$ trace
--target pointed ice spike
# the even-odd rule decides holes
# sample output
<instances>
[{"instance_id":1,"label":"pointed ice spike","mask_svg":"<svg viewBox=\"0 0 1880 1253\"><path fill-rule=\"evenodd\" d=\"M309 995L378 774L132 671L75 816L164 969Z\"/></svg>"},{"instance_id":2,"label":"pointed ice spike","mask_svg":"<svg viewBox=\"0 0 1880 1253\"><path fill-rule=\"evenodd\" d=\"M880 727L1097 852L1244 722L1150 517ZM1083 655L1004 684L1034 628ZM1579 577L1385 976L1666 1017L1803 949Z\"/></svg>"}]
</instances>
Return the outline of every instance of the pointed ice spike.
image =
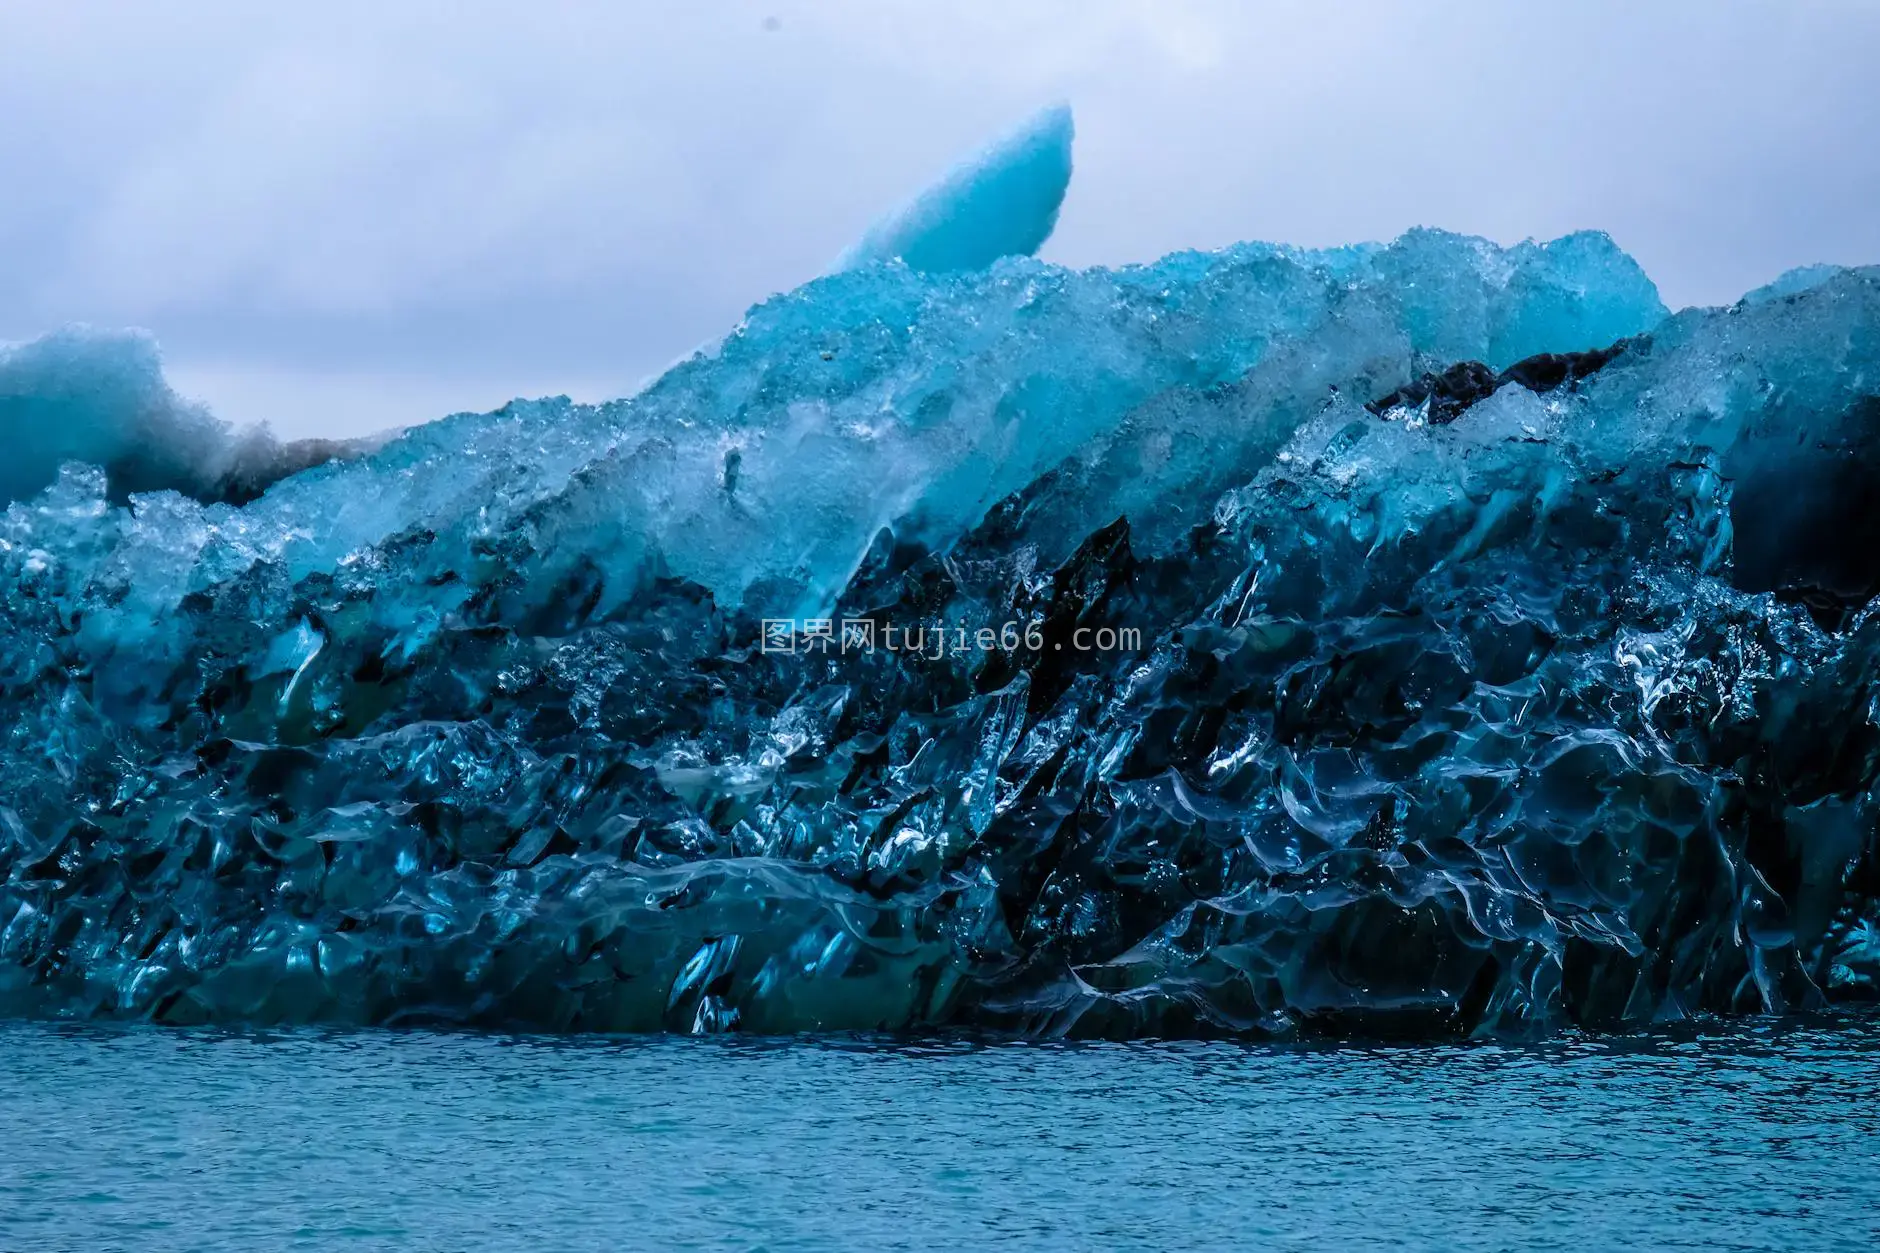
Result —
<instances>
[{"instance_id":1,"label":"pointed ice spike","mask_svg":"<svg viewBox=\"0 0 1880 1253\"><path fill-rule=\"evenodd\" d=\"M873 227L834 267L837 272L898 258L916 271L938 272L982 269L1002 256L1034 254L1052 234L1072 172L1073 118L1068 104L1042 110L1014 133L956 169L898 213Z\"/></svg>"}]
</instances>

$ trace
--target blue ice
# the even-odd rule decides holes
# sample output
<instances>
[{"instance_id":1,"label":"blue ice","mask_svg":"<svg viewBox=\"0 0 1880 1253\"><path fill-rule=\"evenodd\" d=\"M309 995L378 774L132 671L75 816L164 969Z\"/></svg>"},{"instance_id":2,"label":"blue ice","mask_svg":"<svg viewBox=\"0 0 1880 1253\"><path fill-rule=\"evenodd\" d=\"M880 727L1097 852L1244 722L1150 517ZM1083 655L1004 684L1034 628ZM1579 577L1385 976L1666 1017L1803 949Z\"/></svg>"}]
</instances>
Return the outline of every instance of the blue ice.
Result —
<instances>
[{"instance_id":1,"label":"blue ice","mask_svg":"<svg viewBox=\"0 0 1880 1253\"><path fill-rule=\"evenodd\" d=\"M1073 117L1067 104L1041 110L1018 130L953 171L895 215L874 226L836 265L839 271L897 258L916 271L939 272L982 269L1003 256L1032 256L1054 231L1072 172Z\"/></svg>"}]
</instances>

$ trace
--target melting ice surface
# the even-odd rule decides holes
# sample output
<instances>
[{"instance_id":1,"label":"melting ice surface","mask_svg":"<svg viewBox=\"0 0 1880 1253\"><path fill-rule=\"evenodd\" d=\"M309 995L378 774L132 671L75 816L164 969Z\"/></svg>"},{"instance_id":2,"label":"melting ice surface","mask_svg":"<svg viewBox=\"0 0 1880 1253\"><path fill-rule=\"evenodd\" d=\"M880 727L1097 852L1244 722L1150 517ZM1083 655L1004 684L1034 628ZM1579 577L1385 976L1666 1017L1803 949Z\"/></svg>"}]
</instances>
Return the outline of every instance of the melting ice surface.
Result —
<instances>
[{"instance_id":1,"label":"melting ice surface","mask_svg":"<svg viewBox=\"0 0 1880 1253\"><path fill-rule=\"evenodd\" d=\"M79 430L131 431L167 392L140 342L72 334L6 358L0 416L14 445L0 559L0 1012L168 1021L472 1022L560 1030L788 1030L969 1025L1041 1034L1524 1033L1870 998L1880 969L1875 803L1880 525L1870 503L1880 456L1880 270L1814 271L1723 308L1667 314L1640 268L1599 234L1511 248L1423 230L1390 244L1317 252L1255 244L1117 270L1072 271L1013 256L973 269L864 263L758 305L732 334L632 399L592 408L552 399L447 419L285 477L278 463L242 490L134 440L95 444ZM764 616L965 629L959 649L764 652Z\"/></svg>"}]
</instances>

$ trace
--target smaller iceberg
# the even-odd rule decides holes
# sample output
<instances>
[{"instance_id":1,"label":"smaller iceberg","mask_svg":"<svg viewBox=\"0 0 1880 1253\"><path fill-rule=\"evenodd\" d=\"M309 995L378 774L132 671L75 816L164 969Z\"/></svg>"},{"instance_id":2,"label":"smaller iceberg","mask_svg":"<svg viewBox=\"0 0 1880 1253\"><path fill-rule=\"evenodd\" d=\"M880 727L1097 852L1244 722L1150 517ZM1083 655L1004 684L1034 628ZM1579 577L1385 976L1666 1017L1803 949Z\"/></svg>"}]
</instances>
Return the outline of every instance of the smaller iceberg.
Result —
<instances>
[{"instance_id":1,"label":"smaller iceberg","mask_svg":"<svg viewBox=\"0 0 1880 1253\"><path fill-rule=\"evenodd\" d=\"M378 446L385 437L350 440L309 439L281 442L264 425L237 430L202 407L177 395L164 378L156 340L140 331L100 331L77 324L21 345L0 345L0 500L0 504L29 497L54 484L63 462L79 462L103 468L116 501L134 494L170 490L206 503L245 504L282 479L333 460L349 460Z\"/></svg>"},{"instance_id":2,"label":"smaller iceberg","mask_svg":"<svg viewBox=\"0 0 1880 1253\"><path fill-rule=\"evenodd\" d=\"M1032 256L1053 233L1072 172L1073 118L1068 104L1042 110L1017 131L958 168L894 216L876 225L835 266L836 273L898 258L913 270L934 273L983 269L1002 256Z\"/></svg>"}]
</instances>

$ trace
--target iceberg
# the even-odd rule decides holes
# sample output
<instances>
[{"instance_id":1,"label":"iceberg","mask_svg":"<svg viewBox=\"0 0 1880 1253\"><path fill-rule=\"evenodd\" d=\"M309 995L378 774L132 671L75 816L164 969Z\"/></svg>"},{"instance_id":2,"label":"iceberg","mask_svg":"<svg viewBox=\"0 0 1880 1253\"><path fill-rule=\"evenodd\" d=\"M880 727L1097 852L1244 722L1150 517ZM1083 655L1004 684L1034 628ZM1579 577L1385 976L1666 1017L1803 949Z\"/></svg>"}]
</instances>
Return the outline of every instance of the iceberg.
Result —
<instances>
[{"instance_id":1,"label":"iceberg","mask_svg":"<svg viewBox=\"0 0 1880 1253\"><path fill-rule=\"evenodd\" d=\"M1254 243L1119 269L1065 270L1000 242L860 263L759 304L732 333L632 398L594 407L551 398L442 420L232 493L215 488L220 428L169 399L146 340L57 337L8 356L0 421L32 451L8 463L0 571L0 1014L176 1022L456 1023L560 1031L799 1031L962 1026L1037 1035L1524 1034L1871 1000L1879 987L1880 523L1868 497L1880 460L1880 269L1814 271L1729 307L1668 313L1638 265L1598 233L1509 248L1426 229L1388 244L1315 251Z\"/></svg>"},{"instance_id":2,"label":"iceberg","mask_svg":"<svg viewBox=\"0 0 1880 1253\"><path fill-rule=\"evenodd\" d=\"M1020 128L950 174L895 215L874 226L836 265L839 271L897 259L917 271L938 272L984 269L1003 256L1032 256L1053 233L1072 173L1073 117L1067 104L1044 109Z\"/></svg>"}]
</instances>

